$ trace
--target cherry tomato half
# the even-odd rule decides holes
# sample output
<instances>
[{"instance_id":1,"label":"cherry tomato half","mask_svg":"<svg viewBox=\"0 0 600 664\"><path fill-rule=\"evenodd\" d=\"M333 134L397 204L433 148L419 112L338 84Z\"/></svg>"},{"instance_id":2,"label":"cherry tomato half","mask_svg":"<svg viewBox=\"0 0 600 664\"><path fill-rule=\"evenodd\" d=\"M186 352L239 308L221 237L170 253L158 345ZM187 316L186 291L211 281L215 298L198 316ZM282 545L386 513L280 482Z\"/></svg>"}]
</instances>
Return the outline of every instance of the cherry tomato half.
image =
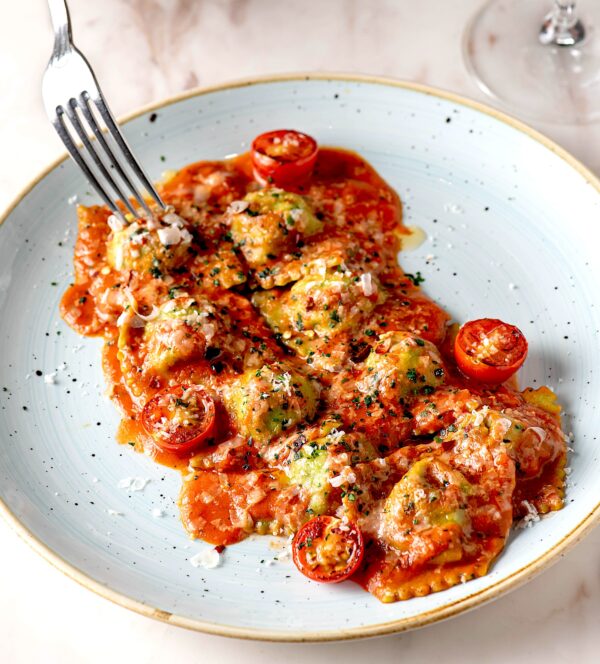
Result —
<instances>
[{"instance_id":1,"label":"cherry tomato half","mask_svg":"<svg viewBox=\"0 0 600 664\"><path fill-rule=\"evenodd\" d=\"M312 519L302 526L294 538L292 547L294 563L301 573L313 580L325 583L337 583L350 577L360 565L364 554L364 541L362 533L355 524L342 522L339 518L328 516L319 516Z\"/></svg>"},{"instance_id":2,"label":"cherry tomato half","mask_svg":"<svg viewBox=\"0 0 600 664\"><path fill-rule=\"evenodd\" d=\"M215 426L215 404L213 399L200 385L184 385L180 384L160 391L144 405L141 419L144 427L148 434L152 436L154 443L160 450L180 454L185 454L201 446L213 433Z\"/></svg>"},{"instance_id":3,"label":"cherry tomato half","mask_svg":"<svg viewBox=\"0 0 600 664\"><path fill-rule=\"evenodd\" d=\"M262 134L255 138L252 144L251 155L255 178L263 184L271 183L277 186L296 186L305 182L311 175L315 166L318 150L317 142L308 135L292 130L277 130Z\"/></svg>"},{"instance_id":4,"label":"cherry tomato half","mask_svg":"<svg viewBox=\"0 0 600 664\"><path fill-rule=\"evenodd\" d=\"M455 340L454 353L457 364L462 373L469 377L482 383L499 384L511 377L521 366L525 360L528 350L528 345L525 337L521 331L516 327L496 319L484 319L472 320L461 327Z\"/></svg>"}]
</instances>

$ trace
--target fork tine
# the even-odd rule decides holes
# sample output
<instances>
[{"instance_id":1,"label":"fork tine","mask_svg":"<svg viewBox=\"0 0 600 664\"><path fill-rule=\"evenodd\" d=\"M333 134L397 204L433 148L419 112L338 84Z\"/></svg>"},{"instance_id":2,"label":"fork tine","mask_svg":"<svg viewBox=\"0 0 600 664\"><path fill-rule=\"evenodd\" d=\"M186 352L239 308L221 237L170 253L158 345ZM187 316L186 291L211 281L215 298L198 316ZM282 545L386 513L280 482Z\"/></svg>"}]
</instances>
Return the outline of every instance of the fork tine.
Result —
<instances>
[{"instance_id":1,"label":"fork tine","mask_svg":"<svg viewBox=\"0 0 600 664\"><path fill-rule=\"evenodd\" d=\"M90 183L95 189L105 203L114 214L123 219L123 213L113 201L87 164L79 150L72 139L64 120L65 112L64 107L60 106L56 110L56 117L52 123L69 153L82 170Z\"/></svg>"},{"instance_id":2,"label":"fork tine","mask_svg":"<svg viewBox=\"0 0 600 664\"><path fill-rule=\"evenodd\" d=\"M49 0L49 6L55 37L53 52L43 77L42 94L48 116L71 156L112 212L124 220L120 201L135 216L139 216L139 208L135 207L136 203L147 212L151 214L149 195L163 211L167 209L158 193L134 156L107 105L95 75L87 59L73 44L71 24L66 0ZM131 191L132 197L124 195L122 188L127 192ZM69 88L76 94L67 96Z\"/></svg>"},{"instance_id":3,"label":"fork tine","mask_svg":"<svg viewBox=\"0 0 600 664\"><path fill-rule=\"evenodd\" d=\"M72 98L69 102L66 114L92 159L110 186L132 215L137 216L137 212L110 173L102 161L95 148L92 144L77 114L78 103L76 99Z\"/></svg>"},{"instance_id":4,"label":"fork tine","mask_svg":"<svg viewBox=\"0 0 600 664\"><path fill-rule=\"evenodd\" d=\"M163 209L165 208L164 204L155 189L131 151L124 138L109 109L99 88L98 89L98 96L93 100L98 109L112 136L122 151L130 166L139 179L157 204Z\"/></svg>"},{"instance_id":5,"label":"fork tine","mask_svg":"<svg viewBox=\"0 0 600 664\"><path fill-rule=\"evenodd\" d=\"M121 178L129 189L131 193L141 207L150 215L151 211L143 196L140 194L125 171L122 167L117 155L112 150L107 141L92 112L90 95L85 91L80 97L80 103L79 107L85 118L88 124L91 128L98 141L104 150L110 162L115 168Z\"/></svg>"}]
</instances>

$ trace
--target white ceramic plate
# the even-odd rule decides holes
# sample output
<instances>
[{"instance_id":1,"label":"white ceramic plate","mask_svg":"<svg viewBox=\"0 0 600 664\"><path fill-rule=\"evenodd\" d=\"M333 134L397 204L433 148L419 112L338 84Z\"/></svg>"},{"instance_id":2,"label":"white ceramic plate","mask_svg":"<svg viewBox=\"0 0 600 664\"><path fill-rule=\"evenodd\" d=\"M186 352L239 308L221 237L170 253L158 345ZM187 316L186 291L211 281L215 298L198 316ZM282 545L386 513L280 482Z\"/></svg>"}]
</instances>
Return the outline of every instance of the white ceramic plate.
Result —
<instances>
[{"instance_id":1,"label":"white ceramic plate","mask_svg":"<svg viewBox=\"0 0 600 664\"><path fill-rule=\"evenodd\" d=\"M407 223L424 227L429 239L416 251L401 257L406 270L423 272L426 291L460 320L491 315L517 324L529 338L531 352L521 377L523 384L553 386L566 409L565 428L576 433L566 508L515 534L488 576L426 597L385 606L350 582L333 587L311 583L295 572L289 561L264 564L278 554L266 538L253 539L227 549L222 566L211 571L193 567L187 559L208 545L187 540L173 504L180 485L179 475L113 442L118 413L103 397L99 341L80 338L59 320L59 298L69 282L76 225L73 196L86 205L96 201L74 164L64 160L45 173L14 203L0 229L0 508L18 532L52 563L91 589L127 607L175 624L224 635L283 640L320 640L383 634L426 624L480 604L529 578L588 530L599 515L600 469L597 438L599 400L597 354L600 314L598 247L600 243L600 183L569 155L528 128L492 110L442 92L383 80L317 76L273 79L194 93L137 114L125 123L125 133L153 177L198 159L219 158L246 150L253 136L270 128L293 127L310 133L320 142L358 150L398 190L405 203ZM117 486L122 477L150 478L145 490L132 493ZM46 384L43 375L57 371L56 384Z\"/></svg>"}]
</instances>

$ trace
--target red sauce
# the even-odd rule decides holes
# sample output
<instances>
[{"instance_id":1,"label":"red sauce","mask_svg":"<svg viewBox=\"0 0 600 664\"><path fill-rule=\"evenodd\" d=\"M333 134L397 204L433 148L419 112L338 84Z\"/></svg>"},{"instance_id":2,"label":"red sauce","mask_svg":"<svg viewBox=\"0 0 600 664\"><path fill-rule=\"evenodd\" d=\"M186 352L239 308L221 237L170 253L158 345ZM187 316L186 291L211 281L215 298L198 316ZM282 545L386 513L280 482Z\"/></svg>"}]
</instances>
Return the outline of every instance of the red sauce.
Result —
<instances>
[{"instance_id":1,"label":"red sauce","mask_svg":"<svg viewBox=\"0 0 600 664\"><path fill-rule=\"evenodd\" d=\"M320 148L312 177L284 191L256 183L249 154L226 161L199 162L185 167L158 188L170 211L121 223L105 209L80 207L74 283L61 300L61 315L79 334L104 336L103 367L111 396L123 417L116 439L183 473L180 507L183 524L190 534L218 546L230 545L253 533L292 534L315 513L348 518L359 525L367 541L364 565L354 579L385 602L439 590L485 573L502 548L514 517L562 507L565 446L556 409L534 394L524 398L512 382L490 389L460 375L451 352L454 332L446 312L424 294L415 279L396 264L405 229L399 195L359 155L336 148ZM158 391L179 384L201 384L216 402L216 433L190 454L178 455L161 451L139 420L143 407Z\"/></svg>"}]
</instances>

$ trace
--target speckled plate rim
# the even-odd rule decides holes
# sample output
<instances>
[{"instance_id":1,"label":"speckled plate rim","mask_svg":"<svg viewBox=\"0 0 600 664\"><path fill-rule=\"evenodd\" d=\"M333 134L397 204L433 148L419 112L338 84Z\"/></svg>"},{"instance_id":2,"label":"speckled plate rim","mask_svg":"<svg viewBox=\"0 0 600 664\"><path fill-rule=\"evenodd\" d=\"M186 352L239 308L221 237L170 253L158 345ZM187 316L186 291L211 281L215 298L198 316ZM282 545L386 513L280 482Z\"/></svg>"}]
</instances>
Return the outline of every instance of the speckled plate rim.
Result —
<instances>
[{"instance_id":1,"label":"speckled plate rim","mask_svg":"<svg viewBox=\"0 0 600 664\"><path fill-rule=\"evenodd\" d=\"M519 587L551 565L586 536L600 521L600 501L573 529L551 548L534 560L496 583L461 599L411 617L378 624L345 629L299 633L232 627L188 618L150 606L101 584L64 559L37 537L17 518L0 497L0 515L17 534L40 556L77 583L116 604L148 617L188 629L215 635L242 639L285 642L316 642L346 640L388 635L426 626L473 609ZM562 159L600 193L600 179L571 154L546 136L513 117L487 105L454 93L422 84L368 75L320 72L316 73L295 73L255 77L214 86L197 88L145 106L120 118L119 123L127 122L149 112L157 110L186 99L226 90L268 83L316 80L374 84L409 90L445 100L468 108L498 120L538 142ZM69 157L65 153L49 165L23 189L0 216L0 226L34 187Z\"/></svg>"}]
</instances>

